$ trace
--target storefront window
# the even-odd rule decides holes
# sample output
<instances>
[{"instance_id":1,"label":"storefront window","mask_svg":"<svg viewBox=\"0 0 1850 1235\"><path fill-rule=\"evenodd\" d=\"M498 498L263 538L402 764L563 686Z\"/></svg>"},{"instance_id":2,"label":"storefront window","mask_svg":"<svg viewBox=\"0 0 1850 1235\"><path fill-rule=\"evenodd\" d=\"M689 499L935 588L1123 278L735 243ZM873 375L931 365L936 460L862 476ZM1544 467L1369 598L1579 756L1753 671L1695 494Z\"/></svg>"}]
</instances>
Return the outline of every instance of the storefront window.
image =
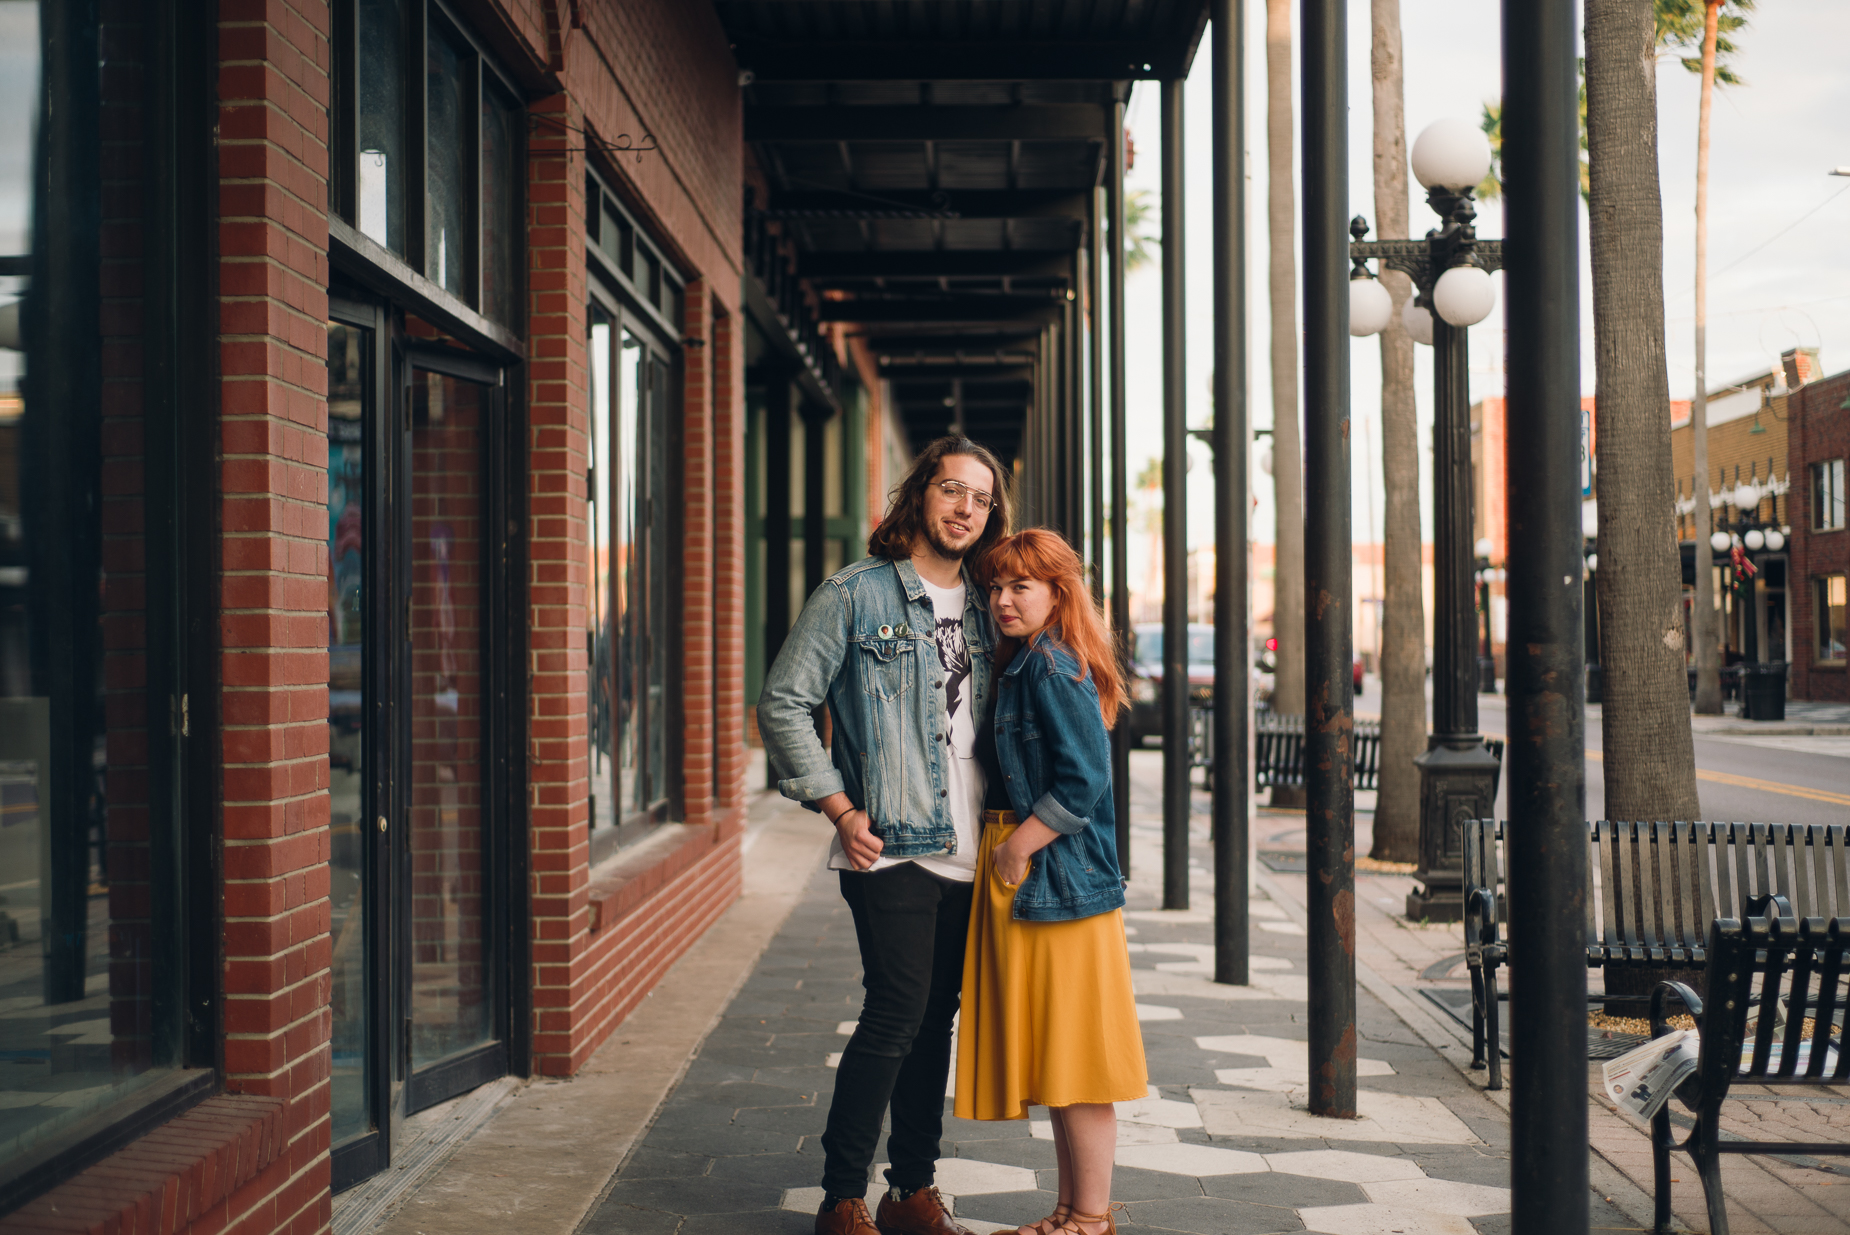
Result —
<instances>
[{"instance_id":1,"label":"storefront window","mask_svg":"<svg viewBox=\"0 0 1850 1235\"><path fill-rule=\"evenodd\" d=\"M592 594L587 601L590 680L588 721L593 833L612 828L619 834L603 844L621 844L661 819L669 796L668 725L669 684L676 646L672 630L672 583L665 572L669 557L667 401L670 369L665 351L642 327L599 305L591 313L593 455L589 511Z\"/></svg>"},{"instance_id":2,"label":"storefront window","mask_svg":"<svg viewBox=\"0 0 1850 1235\"><path fill-rule=\"evenodd\" d=\"M518 326L524 229L519 214L524 180L524 111L520 95L475 39L429 0L338 0L334 7L331 204L333 213L460 302L501 325Z\"/></svg>"},{"instance_id":3,"label":"storefront window","mask_svg":"<svg viewBox=\"0 0 1850 1235\"><path fill-rule=\"evenodd\" d=\"M518 190L518 108L498 87L485 79L481 107L482 312L489 318L504 323L517 322L519 305L517 280L520 227L517 210Z\"/></svg>"},{"instance_id":4,"label":"storefront window","mask_svg":"<svg viewBox=\"0 0 1850 1235\"><path fill-rule=\"evenodd\" d=\"M151 96L162 67L146 59L160 6L108 2L83 6L4 0L0 4L0 1213L53 1180L60 1157L154 1102L211 1082L210 1072L184 1070L184 927L179 900L178 765L192 710L179 685L172 506L153 491L176 440L172 404L160 396L143 358L173 322L150 311L163 291L144 257L172 235L154 209Z\"/></svg>"},{"instance_id":5,"label":"storefront window","mask_svg":"<svg viewBox=\"0 0 1850 1235\"><path fill-rule=\"evenodd\" d=\"M1811 465L1812 498L1811 509L1813 530L1832 530L1844 528L1846 515L1845 460L1837 459Z\"/></svg>"},{"instance_id":6,"label":"storefront window","mask_svg":"<svg viewBox=\"0 0 1850 1235\"><path fill-rule=\"evenodd\" d=\"M426 180L428 209L426 227L426 273L439 287L472 301L468 284L469 261L472 247L470 221L473 194L467 183L470 177L468 123L471 115L468 105L469 83L464 70L472 64L469 51L459 38L434 22L427 41L427 107Z\"/></svg>"},{"instance_id":7,"label":"storefront window","mask_svg":"<svg viewBox=\"0 0 1850 1235\"><path fill-rule=\"evenodd\" d=\"M360 231L397 254L405 252L406 165L404 75L406 17L404 0L359 0L357 73L358 125L357 225Z\"/></svg>"},{"instance_id":8,"label":"storefront window","mask_svg":"<svg viewBox=\"0 0 1850 1235\"><path fill-rule=\"evenodd\" d=\"M1817 635L1816 660L1823 662L1843 662L1846 658L1846 646L1850 639L1850 631L1847 627L1847 616L1850 612L1847 593L1847 575L1835 574L1821 577L1815 580L1816 602L1815 606Z\"/></svg>"}]
</instances>

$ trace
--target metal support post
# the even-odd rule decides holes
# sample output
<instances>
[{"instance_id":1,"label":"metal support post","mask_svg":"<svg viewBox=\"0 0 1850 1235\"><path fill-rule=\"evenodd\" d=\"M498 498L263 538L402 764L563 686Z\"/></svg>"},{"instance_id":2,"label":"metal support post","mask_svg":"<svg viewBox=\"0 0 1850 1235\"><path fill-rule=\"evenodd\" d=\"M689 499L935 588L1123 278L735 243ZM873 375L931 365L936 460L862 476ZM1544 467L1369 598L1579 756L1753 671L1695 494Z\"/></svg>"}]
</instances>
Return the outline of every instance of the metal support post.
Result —
<instances>
[{"instance_id":1,"label":"metal support post","mask_svg":"<svg viewBox=\"0 0 1850 1235\"><path fill-rule=\"evenodd\" d=\"M1215 659L1212 835L1215 896L1215 981L1243 985L1249 982L1248 843L1250 793L1249 744L1250 693L1248 603L1249 442L1247 392L1244 127L1244 6L1241 0L1210 0L1213 89L1213 272L1214 356L1212 441L1215 466Z\"/></svg>"},{"instance_id":2,"label":"metal support post","mask_svg":"<svg viewBox=\"0 0 1850 1235\"><path fill-rule=\"evenodd\" d=\"M1507 567L1510 625L1507 644L1509 949L1522 973L1511 994L1512 1206L1514 1235L1585 1235L1589 1228L1586 1072L1584 916L1586 911L1584 662L1582 649L1579 460L1579 137L1574 6L1568 3L1503 0L1502 19L1509 416L1506 459L1511 534Z\"/></svg>"},{"instance_id":3,"label":"metal support post","mask_svg":"<svg viewBox=\"0 0 1850 1235\"><path fill-rule=\"evenodd\" d=\"M1163 681L1160 696L1163 732L1163 908L1180 910L1189 908L1188 860L1190 800L1189 699L1190 695L1187 598L1186 494L1187 437L1185 419L1186 403L1184 255L1184 80L1174 79L1162 82L1162 161L1161 165L1163 341L1163 536L1164 540Z\"/></svg>"},{"instance_id":4,"label":"metal support post","mask_svg":"<svg viewBox=\"0 0 1850 1235\"><path fill-rule=\"evenodd\" d=\"M1302 120L1305 454L1305 753L1308 914L1310 1111L1342 1119L1356 1116L1356 1019L1354 913L1352 583L1347 194L1346 6L1343 0L1301 0Z\"/></svg>"},{"instance_id":5,"label":"metal support post","mask_svg":"<svg viewBox=\"0 0 1850 1235\"><path fill-rule=\"evenodd\" d=\"M1103 254L1101 235L1103 213L1098 190L1091 193L1088 222L1089 230L1085 279L1089 407L1086 419L1087 449L1087 497L1091 579L1094 601L1102 605L1106 591L1104 427L1107 415L1104 385L1104 314L1101 265Z\"/></svg>"},{"instance_id":6,"label":"metal support post","mask_svg":"<svg viewBox=\"0 0 1850 1235\"><path fill-rule=\"evenodd\" d=\"M804 430L804 507L803 526L804 548L804 596L795 599L794 607L798 612L809 597L826 579L826 491L827 425L832 415L830 408L806 401L801 408Z\"/></svg>"},{"instance_id":7,"label":"metal support post","mask_svg":"<svg viewBox=\"0 0 1850 1235\"><path fill-rule=\"evenodd\" d=\"M1108 159L1107 178L1109 233L1110 501L1111 623L1118 645L1120 665L1128 665L1130 632L1127 533L1128 520L1124 304L1125 300L1125 240L1126 236L1124 119L1129 83L1117 83L1112 105L1106 110ZM1128 878L1131 871L1129 739L1128 709L1112 731L1112 772L1118 855L1122 873Z\"/></svg>"},{"instance_id":8,"label":"metal support post","mask_svg":"<svg viewBox=\"0 0 1850 1235\"><path fill-rule=\"evenodd\" d=\"M1435 311L1434 322L1434 662L1432 675L1434 728L1427 751L1415 760L1421 775L1420 887L1407 895L1406 912L1414 920L1455 921L1462 919L1462 825L1465 820L1491 815L1498 765L1478 734L1477 696L1478 660L1474 585L1473 492L1469 406L1467 330L1449 325ZM1455 197L1435 190L1435 205L1448 220L1453 216ZM1433 280L1442 272L1441 262L1434 262Z\"/></svg>"}]
</instances>

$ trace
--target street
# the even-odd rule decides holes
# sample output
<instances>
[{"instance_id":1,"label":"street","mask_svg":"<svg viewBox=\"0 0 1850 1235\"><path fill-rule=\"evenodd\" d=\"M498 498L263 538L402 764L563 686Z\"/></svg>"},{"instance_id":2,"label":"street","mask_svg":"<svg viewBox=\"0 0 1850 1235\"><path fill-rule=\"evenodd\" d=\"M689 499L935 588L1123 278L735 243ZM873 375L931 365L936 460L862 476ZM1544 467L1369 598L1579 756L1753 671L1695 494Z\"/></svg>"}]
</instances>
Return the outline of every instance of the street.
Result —
<instances>
[{"instance_id":1,"label":"street","mask_svg":"<svg viewBox=\"0 0 1850 1235\"><path fill-rule=\"evenodd\" d=\"M1694 744L1703 820L1838 824L1850 821L1850 724L1822 725L1839 733L1696 733ZM1602 736L1598 704L1589 707L1586 733L1587 753L1587 818L1604 818ZM1479 695L1480 728L1488 735L1506 736L1504 698L1500 695ZM1700 718L1699 724L1725 720L1729 730L1746 729L1754 724L1727 718ZM1500 792L1498 817L1507 815L1507 805Z\"/></svg>"}]
</instances>

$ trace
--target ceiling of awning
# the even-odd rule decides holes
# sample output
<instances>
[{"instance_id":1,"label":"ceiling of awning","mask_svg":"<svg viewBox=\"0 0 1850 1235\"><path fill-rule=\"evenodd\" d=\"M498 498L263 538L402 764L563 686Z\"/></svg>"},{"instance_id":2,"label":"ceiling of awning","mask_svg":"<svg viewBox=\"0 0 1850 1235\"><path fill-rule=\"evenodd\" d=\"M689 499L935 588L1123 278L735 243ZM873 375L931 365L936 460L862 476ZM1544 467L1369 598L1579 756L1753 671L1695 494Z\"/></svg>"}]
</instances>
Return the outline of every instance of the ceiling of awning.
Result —
<instances>
[{"instance_id":1,"label":"ceiling of awning","mask_svg":"<svg viewBox=\"0 0 1850 1235\"><path fill-rule=\"evenodd\" d=\"M769 200L756 203L795 244L798 275L822 296L822 319L849 323L878 356L901 414L919 445L957 421L973 436L1012 457L1031 401L1040 332L1063 315L1079 271L1076 258L1088 235L1092 190L1103 182L1113 103L1131 79L1185 75L1206 24L1206 0L718 0L715 6L746 72L744 129L769 186Z\"/></svg>"}]
</instances>

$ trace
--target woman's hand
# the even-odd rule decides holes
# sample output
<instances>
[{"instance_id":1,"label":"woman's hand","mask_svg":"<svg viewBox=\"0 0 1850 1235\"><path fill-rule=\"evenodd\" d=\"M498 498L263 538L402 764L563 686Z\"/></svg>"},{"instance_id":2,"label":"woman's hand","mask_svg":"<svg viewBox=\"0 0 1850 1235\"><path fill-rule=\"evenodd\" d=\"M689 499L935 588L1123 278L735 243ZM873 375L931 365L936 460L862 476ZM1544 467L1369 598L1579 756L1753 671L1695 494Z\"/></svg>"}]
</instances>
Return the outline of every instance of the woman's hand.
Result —
<instances>
[{"instance_id":1,"label":"woman's hand","mask_svg":"<svg viewBox=\"0 0 1850 1235\"><path fill-rule=\"evenodd\" d=\"M998 876L1006 886L1017 886L1025 879L1030 867L1029 855L1015 846L1012 838L998 845L993 852L992 858Z\"/></svg>"}]
</instances>

